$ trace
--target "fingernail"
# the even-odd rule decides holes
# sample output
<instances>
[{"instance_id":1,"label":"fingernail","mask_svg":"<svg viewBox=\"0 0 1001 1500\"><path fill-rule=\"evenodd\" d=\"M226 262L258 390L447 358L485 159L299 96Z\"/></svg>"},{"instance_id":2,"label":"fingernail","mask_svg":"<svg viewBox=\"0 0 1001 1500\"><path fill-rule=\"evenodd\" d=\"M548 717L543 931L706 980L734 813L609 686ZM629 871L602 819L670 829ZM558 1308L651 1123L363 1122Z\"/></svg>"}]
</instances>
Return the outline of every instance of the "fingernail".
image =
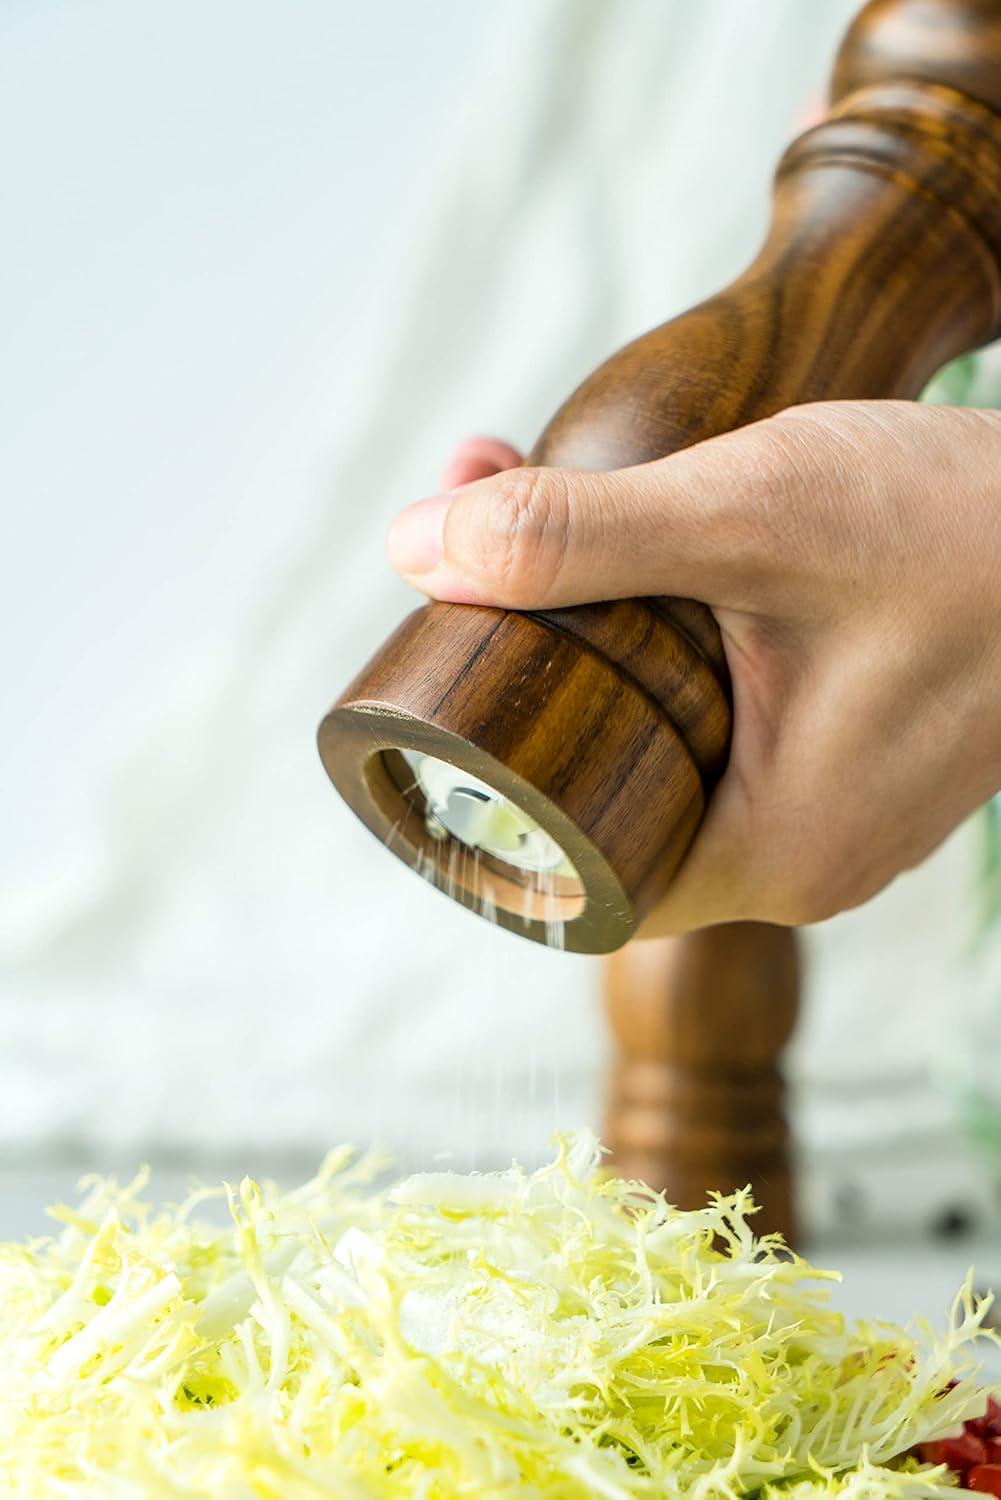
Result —
<instances>
[{"instance_id":1,"label":"fingernail","mask_svg":"<svg viewBox=\"0 0 1001 1500\"><path fill-rule=\"evenodd\" d=\"M387 544L391 562L399 572L414 575L425 574L435 568L442 560L444 551L443 534L445 517L452 497L447 494L430 497L417 502L400 513L391 524Z\"/></svg>"}]
</instances>

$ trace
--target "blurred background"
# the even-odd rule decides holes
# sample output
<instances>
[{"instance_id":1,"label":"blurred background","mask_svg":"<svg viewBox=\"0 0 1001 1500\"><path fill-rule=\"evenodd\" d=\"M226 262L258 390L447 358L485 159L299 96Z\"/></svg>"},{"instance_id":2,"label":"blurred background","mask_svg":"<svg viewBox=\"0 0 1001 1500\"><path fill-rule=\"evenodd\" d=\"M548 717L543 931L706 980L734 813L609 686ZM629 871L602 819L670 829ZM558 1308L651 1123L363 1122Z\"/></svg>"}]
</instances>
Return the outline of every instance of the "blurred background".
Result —
<instances>
[{"instance_id":1,"label":"blurred background","mask_svg":"<svg viewBox=\"0 0 1001 1500\"><path fill-rule=\"evenodd\" d=\"M470 919L380 850L328 787L313 745L317 719L413 599L385 564L382 538L396 509L433 489L452 442L470 432L495 432L525 447L570 387L615 346L718 287L740 269L764 229L771 172L784 143L816 107L853 0L701 0L421 0L293 0L6 0L0 11L0 146L5 224L0 243L2 730L0 745L0 1235L40 1229L42 1204L84 1169L151 1162L165 1173L306 1172L332 1141L382 1139L406 1165L443 1161L462 1169L541 1159L554 1131L600 1120L605 1051L596 961L545 951ZM983 818L867 908L809 933L809 999L789 1063L804 1212L813 1238L851 1250L906 1238L950 1276L1001 1228L1001 941L973 935L989 884ZM948 373L944 395L991 402L996 385L990 357Z\"/></svg>"}]
</instances>

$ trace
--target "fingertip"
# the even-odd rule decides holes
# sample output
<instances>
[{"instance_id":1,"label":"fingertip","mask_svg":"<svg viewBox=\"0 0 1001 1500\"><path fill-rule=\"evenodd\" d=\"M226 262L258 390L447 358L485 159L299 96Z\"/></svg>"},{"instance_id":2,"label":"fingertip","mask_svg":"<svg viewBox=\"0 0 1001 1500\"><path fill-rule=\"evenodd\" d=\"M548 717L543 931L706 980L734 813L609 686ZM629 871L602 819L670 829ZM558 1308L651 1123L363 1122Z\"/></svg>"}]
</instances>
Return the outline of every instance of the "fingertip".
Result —
<instances>
[{"instance_id":1,"label":"fingertip","mask_svg":"<svg viewBox=\"0 0 1001 1500\"><path fill-rule=\"evenodd\" d=\"M523 462L520 452L500 439L481 436L471 436L457 445L443 471L441 481L442 489L455 489L519 465Z\"/></svg>"}]
</instances>

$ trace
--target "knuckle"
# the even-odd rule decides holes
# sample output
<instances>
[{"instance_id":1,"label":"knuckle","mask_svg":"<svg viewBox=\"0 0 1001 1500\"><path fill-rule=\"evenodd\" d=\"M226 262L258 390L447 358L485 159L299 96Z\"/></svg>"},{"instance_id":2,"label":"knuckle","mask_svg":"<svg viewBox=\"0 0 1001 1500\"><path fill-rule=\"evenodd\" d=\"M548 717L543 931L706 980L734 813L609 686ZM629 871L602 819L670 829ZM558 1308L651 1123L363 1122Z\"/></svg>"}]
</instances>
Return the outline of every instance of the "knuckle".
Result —
<instances>
[{"instance_id":1,"label":"knuckle","mask_svg":"<svg viewBox=\"0 0 1001 1500\"><path fill-rule=\"evenodd\" d=\"M496 484L478 524L471 563L478 575L488 578L500 597L498 601L513 607L526 606L544 596L560 572L567 545L571 517L570 488L566 475L551 469L520 469L505 475Z\"/></svg>"}]
</instances>

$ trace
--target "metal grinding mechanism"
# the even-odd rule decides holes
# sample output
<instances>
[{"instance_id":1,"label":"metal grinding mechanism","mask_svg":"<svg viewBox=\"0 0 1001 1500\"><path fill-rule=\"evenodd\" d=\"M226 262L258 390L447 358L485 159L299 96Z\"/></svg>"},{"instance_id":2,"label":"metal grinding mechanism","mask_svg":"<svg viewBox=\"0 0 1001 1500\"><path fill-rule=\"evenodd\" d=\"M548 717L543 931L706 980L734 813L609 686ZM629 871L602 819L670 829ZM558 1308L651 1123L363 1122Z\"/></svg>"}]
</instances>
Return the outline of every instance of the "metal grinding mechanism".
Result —
<instances>
[{"instance_id":1,"label":"metal grinding mechanism","mask_svg":"<svg viewBox=\"0 0 1001 1500\"><path fill-rule=\"evenodd\" d=\"M557 874L575 880L577 873L559 845L520 807L471 774L433 756L401 752L414 773L416 784L425 800L425 829L436 839L454 838L473 851L525 872L534 873L542 881Z\"/></svg>"},{"instance_id":2,"label":"metal grinding mechanism","mask_svg":"<svg viewBox=\"0 0 1001 1500\"><path fill-rule=\"evenodd\" d=\"M542 943L559 928L565 948L598 954L622 946L662 895L688 847L727 760L731 722L728 672L717 624L704 605L677 599L636 599L555 611L515 613L469 605L429 604L410 614L334 705L319 729L319 748L328 775L356 813L394 853L465 906ZM836 61L829 117L793 142L777 169L771 227L757 258L730 287L626 347L588 378L552 419L528 463L594 471L647 462L797 403L828 399L914 398L944 362L1001 334L1001 0L870 0L850 30Z\"/></svg>"}]
</instances>

